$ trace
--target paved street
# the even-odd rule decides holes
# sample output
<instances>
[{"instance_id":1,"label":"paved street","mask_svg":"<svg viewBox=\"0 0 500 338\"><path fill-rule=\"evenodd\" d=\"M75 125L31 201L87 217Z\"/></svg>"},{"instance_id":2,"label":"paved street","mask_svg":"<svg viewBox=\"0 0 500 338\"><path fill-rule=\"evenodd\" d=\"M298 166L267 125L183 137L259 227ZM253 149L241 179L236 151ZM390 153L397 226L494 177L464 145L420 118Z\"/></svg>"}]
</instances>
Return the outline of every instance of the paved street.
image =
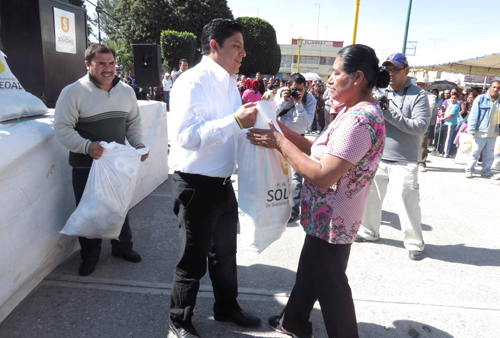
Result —
<instances>
[{"instance_id":1,"label":"paved street","mask_svg":"<svg viewBox=\"0 0 500 338\"><path fill-rule=\"evenodd\" d=\"M384 207L381 240L376 243L355 243L352 248L348 274L355 302L361 338L391 337L463 337L500 338L500 288L498 283L500 275L500 181L477 178L470 180L464 178L463 166L455 165L452 159L431 157L427 173L419 173L424 237L426 242L425 257L421 262L410 261L403 246L397 210L390 188ZM168 332L167 313L174 267L179 256L178 223L172 211L171 184L170 178L130 212L136 250L143 255L143 262L135 264L111 256L109 243L105 243L97 269L90 277L78 277L79 256L77 252L49 275L0 325L0 338L93 337L117 338L132 337L144 338L175 337ZM261 317L264 321L258 330L241 329L232 324L214 321L211 309L213 301L209 277L203 278L193 321L202 337L283 337L270 331L267 324L267 318L280 312L292 287L304 234L299 224L290 224L282 237L258 257L249 259L238 253L240 295L239 299L243 308ZM312 315L315 338L327 338L318 306ZM234 175L235 189L238 177Z\"/></svg>"}]
</instances>

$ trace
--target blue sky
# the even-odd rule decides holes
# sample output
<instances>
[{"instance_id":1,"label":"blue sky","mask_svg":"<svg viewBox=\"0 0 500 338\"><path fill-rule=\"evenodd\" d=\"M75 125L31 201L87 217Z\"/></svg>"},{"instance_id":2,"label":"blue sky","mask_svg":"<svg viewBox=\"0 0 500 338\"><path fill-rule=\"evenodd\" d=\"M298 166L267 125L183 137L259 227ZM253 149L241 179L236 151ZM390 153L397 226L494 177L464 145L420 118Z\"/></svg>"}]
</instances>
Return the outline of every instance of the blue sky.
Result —
<instances>
[{"instance_id":1,"label":"blue sky","mask_svg":"<svg viewBox=\"0 0 500 338\"><path fill-rule=\"evenodd\" d=\"M477 2L461 0L450 1L436 0L413 0L408 38L408 41L417 41L416 56L407 56L411 65L423 65L461 60L500 52L500 24L498 2L491 0ZM269 22L276 29L278 43L289 43L291 37L296 38L301 36L305 39L314 39L344 41L344 46L351 44L354 15L354 0L228 0L228 5L233 12L234 17L247 16L258 17ZM358 23L356 43L366 44L375 49L380 59L385 59L388 54L402 50L409 0L361 0ZM93 5L87 4L89 12L93 17Z\"/></svg>"},{"instance_id":2,"label":"blue sky","mask_svg":"<svg viewBox=\"0 0 500 338\"><path fill-rule=\"evenodd\" d=\"M408 41L417 41L416 56L408 56L410 64L419 65L448 62L500 52L500 24L498 2L489 0L479 2L460 0L451 1L433 0L413 0L408 37ZM228 0L228 4L235 17L244 16L257 16L269 22L276 30L279 43L288 43L291 37L296 38L300 36L306 39L316 39L318 30L318 11L319 13L319 40L327 40L344 41L344 46L351 44L354 15L354 0L313 0L309 1L289 0L284 1L280 0ZM402 51L409 0L361 0L359 14L356 43L366 44L375 49L380 58L385 58L389 54Z\"/></svg>"}]
</instances>

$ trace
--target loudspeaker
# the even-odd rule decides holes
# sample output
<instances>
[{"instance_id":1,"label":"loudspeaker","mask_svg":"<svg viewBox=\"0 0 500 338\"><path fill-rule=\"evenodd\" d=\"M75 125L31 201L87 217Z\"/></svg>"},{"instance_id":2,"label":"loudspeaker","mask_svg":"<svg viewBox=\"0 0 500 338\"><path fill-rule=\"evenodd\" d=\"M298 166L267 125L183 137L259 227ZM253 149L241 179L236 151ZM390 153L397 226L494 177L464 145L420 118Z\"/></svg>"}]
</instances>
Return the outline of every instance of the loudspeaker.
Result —
<instances>
[{"instance_id":1,"label":"loudspeaker","mask_svg":"<svg viewBox=\"0 0 500 338\"><path fill-rule=\"evenodd\" d=\"M162 70L161 63L161 53L160 46L156 44L133 44L134 69L135 79L135 85L139 87L160 87L161 85Z\"/></svg>"},{"instance_id":2,"label":"loudspeaker","mask_svg":"<svg viewBox=\"0 0 500 338\"><path fill-rule=\"evenodd\" d=\"M0 38L3 52L7 55L7 63L25 90L40 98L49 108L53 108L62 88L85 75L87 71L84 62L84 55L87 45L86 10L82 8L56 0L0 0Z\"/></svg>"}]
</instances>

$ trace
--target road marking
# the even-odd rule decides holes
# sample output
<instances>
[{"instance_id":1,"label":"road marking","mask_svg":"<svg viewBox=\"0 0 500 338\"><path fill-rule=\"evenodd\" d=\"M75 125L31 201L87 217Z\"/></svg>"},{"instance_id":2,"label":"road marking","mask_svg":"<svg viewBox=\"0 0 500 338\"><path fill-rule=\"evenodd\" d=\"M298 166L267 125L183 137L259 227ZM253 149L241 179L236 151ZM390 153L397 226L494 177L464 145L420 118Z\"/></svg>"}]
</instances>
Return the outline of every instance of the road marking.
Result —
<instances>
[{"instance_id":1,"label":"road marking","mask_svg":"<svg viewBox=\"0 0 500 338\"><path fill-rule=\"evenodd\" d=\"M161 283L102 278L86 277L82 277L70 275L58 275L51 278L47 278L40 284L48 286L88 289L121 292L137 293L157 295L170 295L172 287L171 283ZM426 303L420 300L395 297L381 297L359 296L353 299L357 304L365 306L400 308L406 308L410 307L415 310L428 310L454 312L482 312L496 314L500 313L500 305L490 304L486 307L482 304L466 302L456 303ZM252 301L260 301L265 302L276 301L283 305L286 304L289 294L288 292L249 288L239 288L239 294L238 299ZM213 298L212 286L208 285L200 285L198 297L203 298ZM315 307L320 307L316 302Z\"/></svg>"}]
</instances>

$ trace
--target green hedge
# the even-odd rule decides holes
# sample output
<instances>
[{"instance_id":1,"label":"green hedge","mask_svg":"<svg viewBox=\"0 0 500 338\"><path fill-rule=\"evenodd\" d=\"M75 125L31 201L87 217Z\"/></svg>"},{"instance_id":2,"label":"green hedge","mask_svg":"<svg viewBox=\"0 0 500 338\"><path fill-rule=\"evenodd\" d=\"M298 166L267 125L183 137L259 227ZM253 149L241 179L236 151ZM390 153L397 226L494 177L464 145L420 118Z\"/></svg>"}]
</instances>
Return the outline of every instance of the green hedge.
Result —
<instances>
[{"instance_id":1,"label":"green hedge","mask_svg":"<svg viewBox=\"0 0 500 338\"><path fill-rule=\"evenodd\" d=\"M259 18L251 17L240 17L235 20L244 27L244 45L247 55L243 60L239 73L249 75L259 72L266 74L277 74L281 63L281 51L276 38L276 32L270 23Z\"/></svg>"},{"instance_id":2,"label":"green hedge","mask_svg":"<svg viewBox=\"0 0 500 338\"><path fill-rule=\"evenodd\" d=\"M190 66L194 65L196 49L196 37L193 33L187 32L179 32L171 30L166 30L161 32L160 40L162 53L163 62L170 68L177 67L178 69L179 60L184 58L188 60Z\"/></svg>"}]
</instances>

